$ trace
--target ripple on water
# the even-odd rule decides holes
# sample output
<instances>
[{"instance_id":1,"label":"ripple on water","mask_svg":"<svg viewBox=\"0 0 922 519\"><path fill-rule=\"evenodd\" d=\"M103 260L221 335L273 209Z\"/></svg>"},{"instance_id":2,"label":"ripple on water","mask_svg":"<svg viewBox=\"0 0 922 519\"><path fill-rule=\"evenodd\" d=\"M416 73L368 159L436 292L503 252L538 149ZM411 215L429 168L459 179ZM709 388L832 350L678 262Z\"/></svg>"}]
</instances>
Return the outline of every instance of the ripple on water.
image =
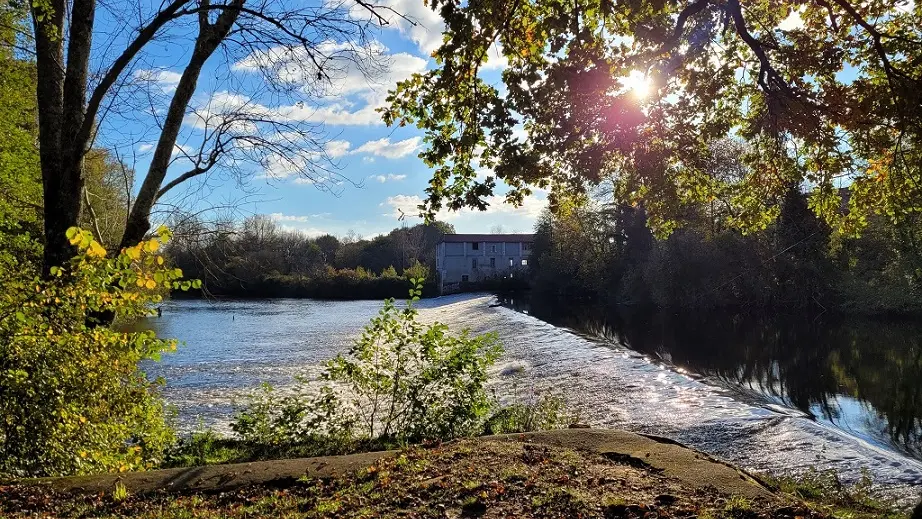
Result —
<instances>
[{"instance_id":1,"label":"ripple on water","mask_svg":"<svg viewBox=\"0 0 922 519\"><path fill-rule=\"evenodd\" d=\"M765 399L758 392L741 390L712 379L674 369L660 359L652 359L617 344L596 341L504 307L490 307L491 297L459 295L421 301L421 318L441 321L455 328L467 327L476 332L496 331L506 351L493 369L492 387L506 402L514 395L551 393L563 396L589 424L665 436L751 470L784 473L836 469L846 481L857 480L865 469L892 495L909 498L922 483L922 463L811 419L804 413ZM265 380L280 387L292 383L294 375L317 375L322 361L346 350L365 324L380 308L380 302L322 302L306 300L241 301L175 301L165 306L164 318L147 321L161 335L185 341L176 354L165 356L163 362L144 365L151 375L165 377L164 397L178 409L180 429L191 430L202 424L225 430L237 401Z\"/></svg>"}]
</instances>

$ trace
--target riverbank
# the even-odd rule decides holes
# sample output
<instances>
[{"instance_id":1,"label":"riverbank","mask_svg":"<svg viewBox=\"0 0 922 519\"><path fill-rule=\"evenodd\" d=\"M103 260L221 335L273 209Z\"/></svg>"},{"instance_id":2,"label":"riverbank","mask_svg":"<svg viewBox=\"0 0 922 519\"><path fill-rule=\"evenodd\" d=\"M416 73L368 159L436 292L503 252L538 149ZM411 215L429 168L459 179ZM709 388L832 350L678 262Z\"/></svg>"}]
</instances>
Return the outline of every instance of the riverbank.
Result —
<instances>
[{"instance_id":1,"label":"riverbank","mask_svg":"<svg viewBox=\"0 0 922 519\"><path fill-rule=\"evenodd\" d=\"M646 517L753 518L837 517L866 518L902 517L867 503L807 503L768 487L736 469L674 443L619 431L574 429L462 440L440 445L369 454L180 469L139 473L44 480L25 486L0 487L0 517L139 517L144 518L289 516L308 517L578 517L632 518Z\"/></svg>"}]
</instances>

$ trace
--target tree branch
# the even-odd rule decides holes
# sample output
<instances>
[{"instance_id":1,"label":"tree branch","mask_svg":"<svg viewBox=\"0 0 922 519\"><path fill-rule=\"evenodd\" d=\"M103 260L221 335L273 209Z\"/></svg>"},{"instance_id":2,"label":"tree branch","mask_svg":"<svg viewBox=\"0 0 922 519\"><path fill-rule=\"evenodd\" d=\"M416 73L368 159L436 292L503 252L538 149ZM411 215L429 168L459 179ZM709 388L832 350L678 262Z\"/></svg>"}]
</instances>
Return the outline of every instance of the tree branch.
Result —
<instances>
[{"instance_id":1,"label":"tree branch","mask_svg":"<svg viewBox=\"0 0 922 519\"><path fill-rule=\"evenodd\" d=\"M190 0L173 0L165 9L161 11L145 26L138 31L138 35L112 64L92 93L86 107L84 119L74 139L74 153L81 154L85 152L86 146L89 141L99 108L106 95L122 73L144 46L149 43L160 29L170 21L181 15L180 8Z\"/></svg>"},{"instance_id":2,"label":"tree branch","mask_svg":"<svg viewBox=\"0 0 922 519\"><path fill-rule=\"evenodd\" d=\"M96 239L99 243L104 243L102 235L99 228L97 215L94 209L90 200L89 193L85 185L83 189L85 203L88 210L90 214L93 227L93 231L95 235Z\"/></svg>"},{"instance_id":3,"label":"tree branch","mask_svg":"<svg viewBox=\"0 0 922 519\"><path fill-rule=\"evenodd\" d=\"M893 66L882 43L883 34L878 31L873 25L866 21L856 9L847 0L832 0L839 6L860 26L866 30L871 36L874 48L880 60L892 89L896 89L896 84L895 75L903 79L912 79L904 73Z\"/></svg>"}]
</instances>

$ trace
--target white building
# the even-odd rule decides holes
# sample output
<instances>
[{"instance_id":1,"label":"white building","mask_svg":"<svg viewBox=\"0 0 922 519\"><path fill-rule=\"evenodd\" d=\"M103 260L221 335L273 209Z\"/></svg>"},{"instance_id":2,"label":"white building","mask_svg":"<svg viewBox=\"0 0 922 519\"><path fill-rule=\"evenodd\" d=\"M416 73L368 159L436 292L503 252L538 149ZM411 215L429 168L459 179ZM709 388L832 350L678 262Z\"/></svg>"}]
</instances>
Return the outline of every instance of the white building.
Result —
<instances>
[{"instance_id":1,"label":"white building","mask_svg":"<svg viewBox=\"0 0 922 519\"><path fill-rule=\"evenodd\" d=\"M436 269L439 274L442 289L450 288L461 283L474 282L497 277L503 277L526 268L534 239L534 234L445 234L437 246L436 257Z\"/></svg>"}]
</instances>

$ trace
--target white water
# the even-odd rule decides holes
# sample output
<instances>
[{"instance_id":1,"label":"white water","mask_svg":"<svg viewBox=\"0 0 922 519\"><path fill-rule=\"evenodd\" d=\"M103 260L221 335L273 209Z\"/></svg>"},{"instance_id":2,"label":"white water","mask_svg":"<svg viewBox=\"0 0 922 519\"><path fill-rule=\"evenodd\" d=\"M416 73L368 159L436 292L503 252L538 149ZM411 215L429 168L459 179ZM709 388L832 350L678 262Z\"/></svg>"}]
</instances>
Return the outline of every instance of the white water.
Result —
<instances>
[{"instance_id":1,"label":"white water","mask_svg":"<svg viewBox=\"0 0 922 519\"><path fill-rule=\"evenodd\" d=\"M667 437L753 471L779 474L834 469L845 482L858 480L866 470L884 493L909 501L917 498L922 484L922 463L898 453L876 446L840 430L813 421L800 412L764 400L755 395L674 369L616 344L589 339L505 307L491 307L492 296L451 296L420 302L422 319L443 321L454 330L469 328L476 333L497 332L506 350L493 371L493 385L499 396L547 393L561 396L580 412L582 420L594 426L614 427ZM187 342L178 352L147 368L151 374L166 377L165 397L179 409L180 426L188 430L202 423L220 428L230 421L234 401L263 381L285 386L296 374L315 375L322 361L347 348L364 323L381 308L378 302L329 303L304 300L211 303L198 301L173 302L166 309L163 319L152 323L161 335L177 337Z\"/></svg>"}]
</instances>

